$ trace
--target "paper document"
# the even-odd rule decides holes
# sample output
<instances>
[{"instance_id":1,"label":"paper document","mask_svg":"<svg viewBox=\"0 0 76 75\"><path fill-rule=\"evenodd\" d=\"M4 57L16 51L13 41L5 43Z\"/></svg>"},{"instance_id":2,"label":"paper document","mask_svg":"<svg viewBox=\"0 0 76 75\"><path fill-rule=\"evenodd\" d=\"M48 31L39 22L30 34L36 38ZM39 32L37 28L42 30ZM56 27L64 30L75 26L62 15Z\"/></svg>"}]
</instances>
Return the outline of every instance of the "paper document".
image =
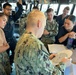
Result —
<instances>
[{"instance_id":1,"label":"paper document","mask_svg":"<svg viewBox=\"0 0 76 75\"><path fill-rule=\"evenodd\" d=\"M61 50L65 50L67 48L63 45L59 44L48 44L48 48L50 53L57 53L61 51Z\"/></svg>"}]
</instances>

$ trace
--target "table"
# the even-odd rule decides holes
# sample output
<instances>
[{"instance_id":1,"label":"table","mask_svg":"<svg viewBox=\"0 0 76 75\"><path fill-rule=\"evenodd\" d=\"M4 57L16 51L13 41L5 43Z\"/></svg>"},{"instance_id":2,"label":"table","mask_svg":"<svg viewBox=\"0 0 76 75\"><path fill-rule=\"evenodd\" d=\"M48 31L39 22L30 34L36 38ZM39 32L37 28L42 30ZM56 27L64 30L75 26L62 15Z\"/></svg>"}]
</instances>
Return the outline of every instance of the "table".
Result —
<instances>
[{"instance_id":1,"label":"table","mask_svg":"<svg viewBox=\"0 0 76 75\"><path fill-rule=\"evenodd\" d=\"M69 66L67 66L64 72L64 75L76 75L76 64L72 64Z\"/></svg>"},{"instance_id":2,"label":"table","mask_svg":"<svg viewBox=\"0 0 76 75\"><path fill-rule=\"evenodd\" d=\"M72 63L76 64L76 50L72 50L73 53L71 57L72 59Z\"/></svg>"},{"instance_id":3,"label":"table","mask_svg":"<svg viewBox=\"0 0 76 75\"><path fill-rule=\"evenodd\" d=\"M76 75L76 50L70 49L73 53L71 57L72 59L72 61L70 65L68 66L66 66L66 68L64 72L64 75ZM56 53L62 50L65 50L67 48L63 45L54 44L52 45L48 45L49 52L52 53Z\"/></svg>"},{"instance_id":4,"label":"table","mask_svg":"<svg viewBox=\"0 0 76 75\"><path fill-rule=\"evenodd\" d=\"M56 44L49 44L48 47L50 53L57 53L63 50L67 50L67 49L64 45ZM76 48L75 50L71 49L68 50L71 50L73 53L71 57L72 59L72 63L76 64Z\"/></svg>"}]
</instances>

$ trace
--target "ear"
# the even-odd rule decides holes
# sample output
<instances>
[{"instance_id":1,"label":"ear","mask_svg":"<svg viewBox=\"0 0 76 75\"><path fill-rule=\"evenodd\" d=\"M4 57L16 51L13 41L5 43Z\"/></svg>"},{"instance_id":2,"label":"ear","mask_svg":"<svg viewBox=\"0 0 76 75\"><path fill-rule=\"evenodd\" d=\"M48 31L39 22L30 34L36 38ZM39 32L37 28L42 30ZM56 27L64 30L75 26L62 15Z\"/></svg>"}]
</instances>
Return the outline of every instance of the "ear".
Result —
<instances>
[{"instance_id":1,"label":"ear","mask_svg":"<svg viewBox=\"0 0 76 75\"><path fill-rule=\"evenodd\" d=\"M41 21L39 19L37 22L37 26L39 29L42 25Z\"/></svg>"}]
</instances>

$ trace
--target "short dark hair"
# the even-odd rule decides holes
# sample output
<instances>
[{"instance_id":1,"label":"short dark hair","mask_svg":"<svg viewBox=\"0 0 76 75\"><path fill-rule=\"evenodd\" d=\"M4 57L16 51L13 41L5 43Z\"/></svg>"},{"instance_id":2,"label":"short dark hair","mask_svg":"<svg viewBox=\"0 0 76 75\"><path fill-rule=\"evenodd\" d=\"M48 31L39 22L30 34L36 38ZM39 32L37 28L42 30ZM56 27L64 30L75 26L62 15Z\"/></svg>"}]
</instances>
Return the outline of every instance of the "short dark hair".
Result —
<instances>
[{"instance_id":1,"label":"short dark hair","mask_svg":"<svg viewBox=\"0 0 76 75\"><path fill-rule=\"evenodd\" d=\"M46 13L52 12L55 11L51 8L47 9Z\"/></svg>"},{"instance_id":2,"label":"short dark hair","mask_svg":"<svg viewBox=\"0 0 76 75\"><path fill-rule=\"evenodd\" d=\"M7 1L3 6L3 8L6 8L6 6L10 6L11 8L11 3L10 5Z\"/></svg>"},{"instance_id":3,"label":"short dark hair","mask_svg":"<svg viewBox=\"0 0 76 75\"><path fill-rule=\"evenodd\" d=\"M70 10L70 8L68 6L63 9L66 10L64 9L69 10Z\"/></svg>"},{"instance_id":4,"label":"short dark hair","mask_svg":"<svg viewBox=\"0 0 76 75\"><path fill-rule=\"evenodd\" d=\"M74 15L70 15L65 19L68 19L72 21L74 24L76 21L76 17Z\"/></svg>"}]
</instances>

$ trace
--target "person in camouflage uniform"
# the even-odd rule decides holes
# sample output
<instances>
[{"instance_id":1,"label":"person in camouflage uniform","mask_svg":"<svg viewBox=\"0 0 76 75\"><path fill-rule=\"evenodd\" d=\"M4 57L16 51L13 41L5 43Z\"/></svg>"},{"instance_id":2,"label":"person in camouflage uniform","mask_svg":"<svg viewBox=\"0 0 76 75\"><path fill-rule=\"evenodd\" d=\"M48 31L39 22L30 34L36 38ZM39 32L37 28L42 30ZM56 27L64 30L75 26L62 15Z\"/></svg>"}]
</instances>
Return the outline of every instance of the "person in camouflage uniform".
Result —
<instances>
[{"instance_id":1,"label":"person in camouflage uniform","mask_svg":"<svg viewBox=\"0 0 76 75\"><path fill-rule=\"evenodd\" d=\"M42 36L44 29L44 28L46 24L46 20L45 16L41 11L37 10L32 10L34 11L31 11L27 18L27 23L26 30L20 38L18 42L17 43L15 51L14 61L16 70L16 75L62 75L62 72L64 72L65 66L65 64L63 62L59 63L60 64L56 66L52 64L51 60L49 59L49 55L49 54L44 45L38 38L40 38ZM53 55L50 56L51 58Z\"/></svg>"},{"instance_id":2,"label":"person in camouflage uniform","mask_svg":"<svg viewBox=\"0 0 76 75\"><path fill-rule=\"evenodd\" d=\"M0 13L0 75L10 75L11 69L9 58L7 53L6 52L6 51L9 47L8 43L6 41L4 33L2 29L4 28L7 21L7 19L6 15L5 15L2 13Z\"/></svg>"},{"instance_id":3,"label":"person in camouflage uniform","mask_svg":"<svg viewBox=\"0 0 76 75\"><path fill-rule=\"evenodd\" d=\"M24 32L26 27L26 23L27 17L23 17L25 18L20 18L19 25L19 31L20 37Z\"/></svg>"},{"instance_id":4,"label":"person in camouflage uniform","mask_svg":"<svg viewBox=\"0 0 76 75\"><path fill-rule=\"evenodd\" d=\"M20 18L19 25L19 32L20 36L23 34L26 28L27 15L24 16L26 17ZM34 6L33 9L38 9L38 10L40 9L36 6Z\"/></svg>"},{"instance_id":5,"label":"person in camouflage uniform","mask_svg":"<svg viewBox=\"0 0 76 75\"><path fill-rule=\"evenodd\" d=\"M46 26L43 34L41 38L41 40L44 44L46 47L47 48L48 48L48 44L53 44L55 41L55 36L57 35L58 31L58 23L53 19L54 13L53 9L51 8L49 8L49 10L48 8L46 12L47 14Z\"/></svg>"}]
</instances>

